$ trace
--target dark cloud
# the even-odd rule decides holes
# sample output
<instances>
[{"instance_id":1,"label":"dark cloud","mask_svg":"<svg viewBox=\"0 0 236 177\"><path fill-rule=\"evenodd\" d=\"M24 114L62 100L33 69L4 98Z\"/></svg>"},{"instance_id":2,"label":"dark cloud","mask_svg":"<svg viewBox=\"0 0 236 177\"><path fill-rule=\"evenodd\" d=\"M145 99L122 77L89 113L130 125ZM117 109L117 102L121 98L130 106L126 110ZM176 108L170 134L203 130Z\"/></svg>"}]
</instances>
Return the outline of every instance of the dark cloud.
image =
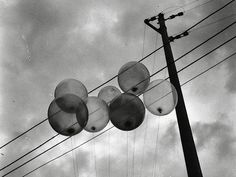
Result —
<instances>
[{"instance_id":1,"label":"dark cloud","mask_svg":"<svg viewBox=\"0 0 236 177\"><path fill-rule=\"evenodd\" d=\"M197 141L196 142L197 149L202 150L200 149L205 149L210 147L214 149L216 154L220 161L221 160L225 160L235 155L234 151L236 138L234 135L234 129L231 124L227 123L226 121L228 120L226 115L225 114L221 114L218 120L214 122L208 123L201 123L199 122L194 125L193 128L194 133L196 136Z\"/></svg>"}]
</instances>

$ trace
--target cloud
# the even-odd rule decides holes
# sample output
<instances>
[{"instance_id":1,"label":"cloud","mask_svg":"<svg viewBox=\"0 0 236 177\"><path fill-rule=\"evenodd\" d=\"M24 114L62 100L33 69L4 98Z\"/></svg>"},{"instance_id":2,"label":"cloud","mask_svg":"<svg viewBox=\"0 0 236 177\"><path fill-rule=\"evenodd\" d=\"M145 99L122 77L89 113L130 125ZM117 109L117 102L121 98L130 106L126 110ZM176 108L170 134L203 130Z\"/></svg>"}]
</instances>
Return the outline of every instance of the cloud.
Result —
<instances>
[{"instance_id":1,"label":"cloud","mask_svg":"<svg viewBox=\"0 0 236 177\"><path fill-rule=\"evenodd\" d=\"M234 149L235 147L236 138L234 135L234 129L231 124L227 123L228 118L226 114L219 114L219 119L214 122L208 123L201 123L199 122L194 125L193 128L194 133L196 136L197 141L196 142L197 149L202 150L200 149L211 148L215 151L216 158L217 156L219 160L227 160L233 156L235 155Z\"/></svg>"}]
</instances>

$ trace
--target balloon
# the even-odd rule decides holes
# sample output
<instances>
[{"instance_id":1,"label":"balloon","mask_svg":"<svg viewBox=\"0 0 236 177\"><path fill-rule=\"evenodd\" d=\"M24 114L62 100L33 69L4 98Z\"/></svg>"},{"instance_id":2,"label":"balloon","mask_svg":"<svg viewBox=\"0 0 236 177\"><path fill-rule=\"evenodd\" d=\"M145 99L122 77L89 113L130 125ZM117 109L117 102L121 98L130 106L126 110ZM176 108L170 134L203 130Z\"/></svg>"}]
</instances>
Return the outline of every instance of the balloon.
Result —
<instances>
[{"instance_id":1,"label":"balloon","mask_svg":"<svg viewBox=\"0 0 236 177\"><path fill-rule=\"evenodd\" d=\"M109 121L109 112L108 107L105 101L104 101L97 97L91 96L92 97L88 97L87 102L87 106L89 113L88 121L87 124L84 129L89 132L97 132L105 128Z\"/></svg>"},{"instance_id":2,"label":"balloon","mask_svg":"<svg viewBox=\"0 0 236 177\"><path fill-rule=\"evenodd\" d=\"M151 82L143 95L144 104L145 106L152 114L160 116L166 115L170 113L175 107L177 104L178 97L177 92L175 88L169 81L160 79L158 79Z\"/></svg>"},{"instance_id":3,"label":"balloon","mask_svg":"<svg viewBox=\"0 0 236 177\"><path fill-rule=\"evenodd\" d=\"M66 94L62 96L57 98L55 101L58 107L62 110L68 113L75 113L77 108L80 106L81 102L81 98L80 98L77 96L73 94Z\"/></svg>"},{"instance_id":4,"label":"balloon","mask_svg":"<svg viewBox=\"0 0 236 177\"><path fill-rule=\"evenodd\" d=\"M109 107L110 111L110 119L113 125L119 129L121 130L128 131L132 130L140 126L144 119L145 113L145 108L141 100L136 96L132 94L128 93L124 93L120 95L120 96L113 100Z\"/></svg>"},{"instance_id":5,"label":"balloon","mask_svg":"<svg viewBox=\"0 0 236 177\"><path fill-rule=\"evenodd\" d=\"M83 100L78 97L74 95L73 94L73 98L77 97L76 100L76 106L75 108L73 104L73 109L70 109L70 112L66 112L61 109L58 105L58 103L64 105L63 100L67 100L64 98L67 97L71 96L71 94L66 94L61 97L54 99L51 103L48 109L48 119L51 126L56 132L62 135L68 136L72 136L81 132L86 125L86 124L88 120L88 110Z\"/></svg>"},{"instance_id":6,"label":"balloon","mask_svg":"<svg viewBox=\"0 0 236 177\"><path fill-rule=\"evenodd\" d=\"M87 101L88 93L86 88L83 84L83 83L75 79L66 79L62 81L57 85L57 86L54 93L55 98L57 98L63 96L63 95L68 93L73 94L79 97L86 103Z\"/></svg>"},{"instance_id":7,"label":"balloon","mask_svg":"<svg viewBox=\"0 0 236 177\"><path fill-rule=\"evenodd\" d=\"M99 91L98 96L99 98L103 100L109 105L110 103L113 99L121 94L121 91L117 88L114 86L107 86L103 88Z\"/></svg>"},{"instance_id":8,"label":"balloon","mask_svg":"<svg viewBox=\"0 0 236 177\"><path fill-rule=\"evenodd\" d=\"M122 66L118 73L118 83L122 91L130 93L135 94L135 95L143 93L148 86L148 85L150 81L150 75L148 70L144 64L134 61L131 61Z\"/></svg>"}]
</instances>

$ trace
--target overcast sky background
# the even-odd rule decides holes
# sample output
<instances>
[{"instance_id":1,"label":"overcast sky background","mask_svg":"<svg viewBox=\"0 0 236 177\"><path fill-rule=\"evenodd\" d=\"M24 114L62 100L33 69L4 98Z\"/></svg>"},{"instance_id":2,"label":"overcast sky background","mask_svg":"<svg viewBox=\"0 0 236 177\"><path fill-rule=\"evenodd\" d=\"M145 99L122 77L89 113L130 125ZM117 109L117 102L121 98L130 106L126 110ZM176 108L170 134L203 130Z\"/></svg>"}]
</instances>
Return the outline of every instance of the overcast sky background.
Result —
<instances>
[{"instance_id":1,"label":"overcast sky background","mask_svg":"<svg viewBox=\"0 0 236 177\"><path fill-rule=\"evenodd\" d=\"M0 65L1 69L0 86L0 146L47 117L47 110L50 103L53 99L53 93L56 86L60 81L66 78L73 78L82 81L89 91L115 75L123 64L130 61L136 61L156 48L162 45L160 36L150 28L144 25L143 20L157 14L162 11L166 12L174 8L187 4L194 0L131 0L127 1L115 0L72 0L68 1L62 0L0 0ZM124 132L117 129L113 129L91 142L51 163L31 174L30 176L45 177L57 176L62 177L72 177L76 175L82 177L125 177L128 171L128 177L156 176L161 177L183 177L187 176L175 113L162 117L152 116L147 110L144 123L134 131ZM201 166L204 177L236 177L236 133L235 129L236 121L236 56L184 86L183 91ZM217 23L192 31L189 36L175 41L172 45L173 53L176 58L231 23L235 20L236 7L235 2L210 18L196 28L230 15L234 15ZM47 121L21 138L0 150L0 162L1 168L46 140L56 134ZM165 14L167 16L186 9L186 15L167 21L169 36L183 31L230 0L213 0L203 6L187 11L193 7L207 1L199 0L177 11ZM84 131L9 175L11 177L19 177L38 166L90 138L96 135ZM236 51L236 41L233 40L202 60L179 74L182 83ZM176 63L178 70L218 45L235 35L236 28L233 26L210 42L185 57ZM162 49L143 62L152 73L165 66L165 59ZM66 137L60 136L52 141L19 162L0 172L2 175ZM165 70L151 79L164 78L169 75ZM117 79L107 84L117 86ZM96 96L99 90L89 95Z\"/></svg>"}]
</instances>

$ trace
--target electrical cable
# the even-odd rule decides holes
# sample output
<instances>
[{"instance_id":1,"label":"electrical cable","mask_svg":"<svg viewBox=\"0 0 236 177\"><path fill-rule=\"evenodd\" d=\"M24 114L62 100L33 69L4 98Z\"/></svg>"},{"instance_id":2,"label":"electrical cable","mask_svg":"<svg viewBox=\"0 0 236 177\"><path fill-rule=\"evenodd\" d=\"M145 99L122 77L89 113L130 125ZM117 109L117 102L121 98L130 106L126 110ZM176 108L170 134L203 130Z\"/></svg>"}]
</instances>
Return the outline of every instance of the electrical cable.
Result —
<instances>
[{"instance_id":1,"label":"electrical cable","mask_svg":"<svg viewBox=\"0 0 236 177\"><path fill-rule=\"evenodd\" d=\"M0 147L0 149L1 149L14 141L27 133L41 124L47 120L49 118L47 118L43 120L30 128L24 132L14 138L6 143ZM51 116L53 116L59 112L61 111L59 111L55 113Z\"/></svg>"},{"instance_id":2,"label":"electrical cable","mask_svg":"<svg viewBox=\"0 0 236 177\"><path fill-rule=\"evenodd\" d=\"M44 122L50 118L45 118L45 119L35 125L19 135L6 143L1 146L0 149L1 149L14 141L30 131L35 128L39 125L43 123ZM89 94L93 92L103 86L111 81L117 77L118 77L119 74L117 74L100 85L96 87L87 93ZM142 58L138 61L136 62L141 62L156 52L162 48L164 46L162 46L158 48L153 51L144 57ZM128 68L127 69L127 70L132 67L134 66L134 65ZM61 111L59 111L54 114L52 116L59 112ZM123 72L121 73L120 74L124 73ZM125 72L126 70L123 71Z\"/></svg>"},{"instance_id":3,"label":"electrical cable","mask_svg":"<svg viewBox=\"0 0 236 177\"><path fill-rule=\"evenodd\" d=\"M165 12L165 14L173 12L180 9L184 9L184 7L188 6L194 3L200 1L198 0L194 0L196 1L192 1L181 6L175 6L178 8ZM203 3L193 7L193 8L185 10L183 11L187 12L185 11L190 11L191 10L199 7L211 2L211 1L215 1L214 0L211 0L207 1Z\"/></svg>"},{"instance_id":4,"label":"electrical cable","mask_svg":"<svg viewBox=\"0 0 236 177\"><path fill-rule=\"evenodd\" d=\"M236 14L233 14L229 15L219 19L206 24L199 27L191 30L189 33L191 33L203 28L207 27L219 22L232 17L236 15ZM180 34L180 32L174 34L171 36L177 36L175 35ZM182 33L183 35L183 32Z\"/></svg>"},{"instance_id":5,"label":"electrical cable","mask_svg":"<svg viewBox=\"0 0 236 177\"><path fill-rule=\"evenodd\" d=\"M215 0L210 0L206 2L198 5L186 10L184 10L185 12L190 11L197 8L207 4Z\"/></svg>"},{"instance_id":6,"label":"electrical cable","mask_svg":"<svg viewBox=\"0 0 236 177\"><path fill-rule=\"evenodd\" d=\"M195 63L199 61L206 56L215 51L226 44L227 43L231 41L236 38L236 34L235 36L229 39L223 43L219 45L210 51L203 55L197 59L193 61L176 72L179 73ZM156 100L147 106L150 106L161 99L168 95L170 93L172 92L170 92L160 98ZM162 83L161 81L160 83L150 88L151 89ZM170 77L170 76L165 79L166 80L170 78Z\"/></svg>"},{"instance_id":7,"label":"electrical cable","mask_svg":"<svg viewBox=\"0 0 236 177\"><path fill-rule=\"evenodd\" d=\"M221 33L225 30L227 29L236 23L236 21L234 22L223 29L212 36L192 49L183 55L178 58L173 62L175 62L179 60L188 54L202 45L208 41ZM69 139L71 137L69 137L65 139L53 146L42 153L41 153L33 158L32 159L32 160L46 152L51 149L55 147L61 143L62 143ZM151 75L150 77L152 77L158 73L166 68L168 66L166 66L162 68L156 72ZM6 166L1 169L0 170L1 171L17 161L22 158L24 157L21 157ZM28 163L30 161L25 161L27 162L23 163L23 165L20 165L20 167ZM139 82L137 85L140 84ZM28 152L27 155L29 154ZM45 142L44 144L46 144ZM42 146L41 144L40 146ZM25 156L24 154L23 156Z\"/></svg>"},{"instance_id":8,"label":"electrical cable","mask_svg":"<svg viewBox=\"0 0 236 177\"><path fill-rule=\"evenodd\" d=\"M184 31L186 32L190 31L193 28L208 18L224 8L236 0L232 0L217 10L213 12L198 22L196 23L192 26L186 30ZM14 141L28 132L44 122L49 118L47 118L43 120L26 131L9 141L0 147L0 149L1 149L7 145ZM113 77L109 79L100 85L96 87L87 93L89 94L101 87L108 83L117 77L118 77L118 74ZM162 48L164 46L162 46L160 47L147 55L138 61L139 62L140 62L147 58ZM146 29L146 24L145 27Z\"/></svg>"},{"instance_id":9,"label":"electrical cable","mask_svg":"<svg viewBox=\"0 0 236 177\"><path fill-rule=\"evenodd\" d=\"M202 75L203 74L214 68L218 65L229 59L233 56L236 55L236 52L235 52L232 54L220 61L215 64L202 72L193 77L182 84L180 85L182 86L186 85L186 84ZM87 140L87 141L72 149L71 150L64 153L59 156L56 157L50 160L34 169L29 172L23 176L21 177L24 177L32 173L42 167L61 157L74 150L75 149L79 148L80 147L88 142L92 140L93 139L91 139ZM113 128L115 127L111 127L97 135L97 136L101 136L99 135L103 134ZM94 138L96 138L95 136Z\"/></svg>"},{"instance_id":10,"label":"electrical cable","mask_svg":"<svg viewBox=\"0 0 236 177\"><path fill-rule=\"evenodd\" d=\"M218 9L211 13L201 20L196 23L186 30L184 31L188 32L189 31L202 22L211 16L223 9L227 6L235 1L236 0L232 0L226 4Z\"/></svg>"},{"instance_id":11,"label":"electrical cable","mask_svg":"<svg viewBox=\"0 0 236 177\"><path fill-rule=\"evenodd\" d=\"M236 15L236 14L233 14L226 16L217 20L212 22L205 25L203 25L199 27L192 30L191 31L191 32L204 28L217 23L224 20L232 17Z\"/></svg>"}]
</instances>

